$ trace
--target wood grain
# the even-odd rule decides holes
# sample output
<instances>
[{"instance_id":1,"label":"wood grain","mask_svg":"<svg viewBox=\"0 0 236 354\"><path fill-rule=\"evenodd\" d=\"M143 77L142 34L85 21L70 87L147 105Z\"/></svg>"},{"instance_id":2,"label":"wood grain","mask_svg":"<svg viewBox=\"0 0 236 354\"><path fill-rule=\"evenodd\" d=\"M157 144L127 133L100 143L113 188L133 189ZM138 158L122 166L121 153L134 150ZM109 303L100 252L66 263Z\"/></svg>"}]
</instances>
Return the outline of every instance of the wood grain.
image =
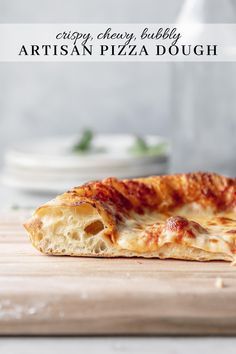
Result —
<instances>
[{"instance_id":1,"label":"wood grain","mask_svg":"<svg viewBox=\"0 0 236 354\"><path fill-rule=\"evenodd\" d=\"M21 334L143 334L236 334L236 268L227 263L221 262L202 263L151 259L111 259L54 257L44 256L40 254L32 247L24 230L21 225L26 216L23 212L11 212L13 213L0 215L0 246L1 252L0 263L0 334L16 335ZM224 288L216 288L216 277L222 277Z\"/></svg>"}]
</instances>

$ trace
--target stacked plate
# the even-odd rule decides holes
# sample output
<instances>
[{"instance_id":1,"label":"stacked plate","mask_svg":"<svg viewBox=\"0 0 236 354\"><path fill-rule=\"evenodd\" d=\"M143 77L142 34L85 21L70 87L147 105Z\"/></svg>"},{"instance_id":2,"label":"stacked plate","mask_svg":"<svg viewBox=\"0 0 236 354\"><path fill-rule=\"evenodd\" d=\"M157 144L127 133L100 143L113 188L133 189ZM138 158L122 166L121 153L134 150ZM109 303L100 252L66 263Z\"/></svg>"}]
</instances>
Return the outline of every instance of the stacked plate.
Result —
<instances>
[{"instance_id":1,"label":"stacked plate","mask_svg":"<svg viewBox=\"0 0 236 354\"><path fill-rule=\"evenodd\" d=\"M146 136L142 138L148 145L157 147L160 145L161 149L154 150L150 153L135 152L133 148L136 143L136 137L129 135L96 135L92 140L90 148L86 151L76 151L75 147L77 142L80 137L76 136L63 136L53 137L37 141L31 141L22 143L8 150L5 157L5 167L3 173L3 181L6 185L29 191L58 193L91 180L97 180L112 176L119 178L129 178L160 174L166 173L168 168L169 152L169 146L168 141L158 136Z\"/></svg>"}]
</instances>

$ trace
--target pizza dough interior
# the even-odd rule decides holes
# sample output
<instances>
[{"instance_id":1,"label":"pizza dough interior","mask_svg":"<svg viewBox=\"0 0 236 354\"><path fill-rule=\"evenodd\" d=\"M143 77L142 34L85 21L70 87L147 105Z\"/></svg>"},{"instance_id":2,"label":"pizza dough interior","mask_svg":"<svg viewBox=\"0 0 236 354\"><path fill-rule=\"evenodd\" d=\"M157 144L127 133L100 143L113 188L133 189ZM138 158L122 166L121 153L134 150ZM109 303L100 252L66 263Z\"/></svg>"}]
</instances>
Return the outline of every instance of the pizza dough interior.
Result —
<instances>
[{"instance_id":1,"label":"pizza dough interior","mask_svg":"<svg viewBox=\"0 0 236 354\"><path fill-rule=\"evenodd\" d=\"M42 252L46 249L50 252L62 254L69 254L76 255L76 252L84 250L88 250L94 254L98 254L106 250L110 240L103 236L105 226L101 216L96 209L88 203L85 203L78 206L72 207L67 207L69 206L41 209L39 212L41 231L40 233L36 232L37 236L37 240L40 245Z\"/></svg>"}]
</instances>

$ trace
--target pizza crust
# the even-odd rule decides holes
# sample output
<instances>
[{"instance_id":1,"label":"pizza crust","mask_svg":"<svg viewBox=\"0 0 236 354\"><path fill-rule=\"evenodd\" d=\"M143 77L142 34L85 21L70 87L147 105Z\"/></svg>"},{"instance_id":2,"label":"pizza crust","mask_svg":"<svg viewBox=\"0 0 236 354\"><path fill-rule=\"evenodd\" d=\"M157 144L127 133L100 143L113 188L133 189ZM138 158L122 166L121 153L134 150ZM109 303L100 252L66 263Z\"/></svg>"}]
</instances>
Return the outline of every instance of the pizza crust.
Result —
<instances>
[{"instance_id":1,"label":"pizza crust","mask_svg":"<svg viewBox=\"0 0 236 354\"><path fill-rule=\"evenodd\" d=\"M231 256L223 253L215 253L209 252L195 248L191 247L187 247L180 245L167 244L158 250L160 251L143 253L132 252L124 250L116 250L112 248L110 249L103 250L98 253L88 252L84 251L84 249L81 249L81 253L77 248L74 254L73 251L64 252L66 251L61 252L60 250L51 250L45 251L39 250L43 253L47 255L62 256L91 257L114 258L120 257L118 258L126 257L131 258L135 257L165 259L173 259L195 261L201 261L199 262L208 261L218 260L228 261L232 261L235 259Z\"/></svg>"},{"instance_id":2,"label":"pizza crust","mask_svg":"<svg viewBox=\"0 0 236 354\"><path fill-rule=\"evenodd\" d=\"M45 254L77 256L120 257L170 258L202 261L215 260L231 261L235 259L236 216L235 212L236 198L236 180L214 174L198 173L188 174L151 177L142 179L120 181L112 177L101 182L93 182L73 189L36 210L31 219L24 225L29 234L33 245L40 251Z\"/></svg>"}]
</instances>

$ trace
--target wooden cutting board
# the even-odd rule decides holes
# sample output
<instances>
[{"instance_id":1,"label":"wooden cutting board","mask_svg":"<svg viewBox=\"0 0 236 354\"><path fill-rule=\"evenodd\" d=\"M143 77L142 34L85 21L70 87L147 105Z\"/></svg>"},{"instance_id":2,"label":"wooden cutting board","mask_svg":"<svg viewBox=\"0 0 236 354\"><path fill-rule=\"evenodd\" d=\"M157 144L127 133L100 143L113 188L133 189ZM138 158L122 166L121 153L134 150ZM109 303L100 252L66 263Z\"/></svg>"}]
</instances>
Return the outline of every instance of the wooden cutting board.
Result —
<instances>
[{"instance_id":1,"label":"wooden cutting board","mask_svg":"<svg viewBox=\"0 0 236 354\"><path fill-rule=\"evenodd\" d=\"M26 216L18 212L0 215L0 252L1 256L0 277L0 334L14 335L19 334L89 334L230 334L236 334L236 268L227 263L221 262L202 263L170 260L124 259L111 259L79 258L43 256L32 247L24 230L21 225ZM223 288L217 287L219 276L223 282Z\"/></svg>"}]
</instances>

